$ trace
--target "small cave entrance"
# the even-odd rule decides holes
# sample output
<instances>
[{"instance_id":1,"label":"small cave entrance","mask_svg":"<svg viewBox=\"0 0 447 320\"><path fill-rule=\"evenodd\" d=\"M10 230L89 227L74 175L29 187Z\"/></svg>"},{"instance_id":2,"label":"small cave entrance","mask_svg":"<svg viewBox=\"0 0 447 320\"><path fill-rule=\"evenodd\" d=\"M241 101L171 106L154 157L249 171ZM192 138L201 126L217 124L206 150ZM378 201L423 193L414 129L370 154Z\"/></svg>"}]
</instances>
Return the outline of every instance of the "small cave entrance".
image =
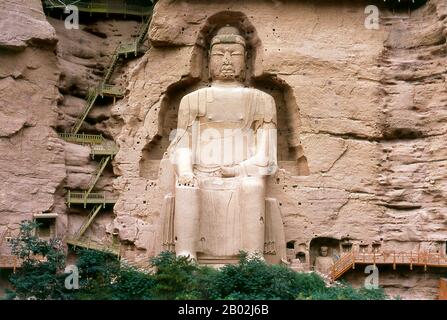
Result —
<instances>
[{"instance_id":1,"label":"small cave entrance","mask_svg":"<svg viewBox=\"0 0 447 320\"><path fill-rule=\"evenodd\" d=\"M385 6L391 10L399 12L404 12L408 10L413 10L417 9L421 7L427 3L427 0L387 0L381 5Z\"/></svg>"},{"instance_id":2,"label":"small cave entrance","mask_svg":"<svg viewBox=\"0 0 447 320\"><path fill-rule=\"evenodd\" d=\"M39 238L48 240L49 239L54 238L57 236L56 223L56 218L54 217L47 218L43 217L35 217L34 220L38 225L38 226L35 232L36 234Z\"/></svg>"},{"instance_id":3,"label":"small cave entrance","mask_svg":"<svg viewBox=\"0 0 447 320\"><path fill-rule=\"evenodd\" d=\"M323 247L327 247L327 256L332 257L335 262L340 256L340 240L334 238L328 237L316 237L311 240L310 245L310 264L312 267L315 263L315 259L320 255L320 249Z\"/></svg>"},{"instance_id":4,"label":"small cave entrance","mask_svg":"<svg viewBox=\"0 0 447 320\"><path fill-rule=\"evenodd\" d=\"M289 241L288 243L287 241L286 247L287 249L294 250L295 248L295 241Z\"/></svg>"},{"instance_id":5,"label":"small cave entrance","mask_svg":"<svg viewBox=\"0 0 447 320\"><path fill-rule=\"evenodd\" d=\"M306 261L306 253L302 252L298 252L295 257L297 259L302 263L305 263Z\"/></svg>"},{"instance_id":6,"label":"small cave entrance","mask_svg":"<svg viewBox=\"0 0 447 320\"><path fill-rule=\"evenodd\" d=\"M352 251L353 245L353 243L349 240L351 239L346 238L341 240L341 250L342 254L348 253Z\"/></svg>"}]
</instances>

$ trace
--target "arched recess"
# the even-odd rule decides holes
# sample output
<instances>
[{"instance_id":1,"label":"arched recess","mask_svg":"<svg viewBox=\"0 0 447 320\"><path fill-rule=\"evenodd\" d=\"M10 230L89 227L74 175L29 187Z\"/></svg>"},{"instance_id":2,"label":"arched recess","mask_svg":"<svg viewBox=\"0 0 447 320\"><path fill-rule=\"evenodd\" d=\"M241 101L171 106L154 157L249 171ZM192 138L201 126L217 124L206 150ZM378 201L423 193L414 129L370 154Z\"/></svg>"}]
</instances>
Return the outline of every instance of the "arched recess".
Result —
<instances>
[{"instance_id":1,"label":"arched recess","mask_svg":"<svg viewBox=\"0 0 447 320\"><path fill-rule=\"evenodd\" d=\"M310 266L313 266L315 262L316 257L318 257L320 253L320 248L323 246L328 247L328 255L329 257L333 257L334 261L338 258L341 252L340 244L340 240L335 238L327 237L316 237L311 240L309 248L310 248Z\"/></svg>"},{"instance_id":2,"label":"arched recess","mask_svg":"<svg viewBox=\"0 0 447 320\"><path fill-rule=\"evenodd\" d=\"M276 101L278 121L278 158L281 168L281 162L293 162L295 169L293 173L297 175L308 175L309 171L306 158L300 145L299 132L301 126L298 106L294 97L292 88L286 83L274 75L263 73L260 56L262 52L262 44L254 27L243 12L229 11L223 11L209 17L200 31L192 54L190 74L168 87L166 92L161 102L158 118L158 135L143 148L140 163L140 176L151 179L157 179L158 165L169 145L169 138L171 133L177 126L177 117L180 101L183 96L193 91L210 85L208 62L209 58L208 49L212 38L220 27L228 25L236 27L245 39L247 44L246 71L246 79L244 85L256 88L272 95Z\"/></svg>"}]
</instances>

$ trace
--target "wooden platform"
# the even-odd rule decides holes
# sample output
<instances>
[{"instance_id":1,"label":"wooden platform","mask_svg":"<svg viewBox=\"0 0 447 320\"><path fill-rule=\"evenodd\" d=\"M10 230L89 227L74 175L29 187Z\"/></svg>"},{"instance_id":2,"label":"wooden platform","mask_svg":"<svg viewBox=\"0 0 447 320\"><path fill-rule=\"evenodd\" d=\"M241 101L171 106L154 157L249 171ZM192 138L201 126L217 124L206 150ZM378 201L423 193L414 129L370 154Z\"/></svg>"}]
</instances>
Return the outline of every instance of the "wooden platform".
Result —
<instances>
[{"instance_id":1,"label":"wooden platform","mask_svg":"<svg viewBox=\"0 0 447 320\"><path fill-rule=\"evenodd\" d=\"M118 245L111 245L103 244L89 240L90 239L80 239L70 238L66 240L66 243L73 246L74 247L79 247L94 250L103 252L110 253L119 257L120 257L120 246Z\"/></svg>"},{"instance_id":2,"label":"wooden platform","mask_svg":"<svg viewBox=\"0 0 447 320\"><path fill-rule=\"evenodd\" d=\"M354 269L356 265L391 265L395 270L397 265L407 265L411 271L415 265L423 267L425 271L429 267L436 267L447 268L447 256L440 253L422 252L394 252L367 253L357 252L352 252L342 255L340 259L336 261L332 269L330 276L333 280L336 280L349 270Z\"/></svg>"},{"instance_id":3,"label":"wooden platform","mask_svg":"<svg viewBox=\"0 0 447 320\"><path fill-rule=\"evenodd\" d=\"M74 1L68 1L44 0L43 2L47 10L58 9L65 9L65 6L73 3L77 6L80 12L86 12L91 14L95 13L100 14L122 14L125 16L147 16L152 14L152 6L145 6L134 4L128 4L128 1L120 0L102 0L90 1L86 0Z\"/></svg>"},{"instance_id":4,"label":"wooden platform","mask_svg":"<svg viewBox=\"0 0 447 320\"><path fill-rule=\"evenodd\" d=\"M115 204L117 200L117 197L113 196L106 195L105 193L91 193L87 194L87 191L74 191L68 190L68 193L66 197L66 202L69 207L73 204L82 204L85 208L89 204L101 204L105 207L108 204Z\"/></svg>"}]
</instances>

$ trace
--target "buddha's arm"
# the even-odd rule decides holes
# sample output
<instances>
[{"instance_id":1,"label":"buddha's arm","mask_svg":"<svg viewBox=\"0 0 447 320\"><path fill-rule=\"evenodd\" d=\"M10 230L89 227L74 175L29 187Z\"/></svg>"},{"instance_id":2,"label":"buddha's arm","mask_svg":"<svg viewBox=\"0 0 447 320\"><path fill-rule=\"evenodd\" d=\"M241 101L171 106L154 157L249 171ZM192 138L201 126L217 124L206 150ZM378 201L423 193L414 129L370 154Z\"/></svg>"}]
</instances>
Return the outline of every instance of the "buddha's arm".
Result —
<instances>
[{"instance_id":1,"label":"buddha's arm","mask_svg":"<svg viewBox=\"0 0 447 320\"><path fill-rule=\"evenodd\" d=\"M274 122L263 123L263 125L256 131L256 152L253 156L242 162L240 164L242 172L248 175L261 175L261 176L274 174L276 170L276 154L277 150L276 135L276 126Z\"/></svg>"},{"instance_id":2,"label":"buddha's arm","mask_svg":"<svg viewBox=\"0 0 447 320\"><path fill-rule=\"evenodd\" d=\"M258 127L255 133L256 145L255 155L243 161L234 167L222 167L222 174L229 177L241 175L246 176L261 176L272 175L276 172L277 166L277 144L276 107L273 97L265 95L262 95L259 99L256 120L261 122L254 125Z\"/></svg>"},{"instance_id":3,"label":"buddha's arm","mask_svg":"<svg viewBox=\"0 0 447 320\"><path fill-rule=\"evenodd\" d=\"M178 125L175 141L174 152L174 164L178 179L178 183L188 185L193 184L194 180L193 169L192 152L191 148L192 142L191 125L191 112L187 98L186 97L181 100L179 108Z\"/></svg>"}]
</instances>

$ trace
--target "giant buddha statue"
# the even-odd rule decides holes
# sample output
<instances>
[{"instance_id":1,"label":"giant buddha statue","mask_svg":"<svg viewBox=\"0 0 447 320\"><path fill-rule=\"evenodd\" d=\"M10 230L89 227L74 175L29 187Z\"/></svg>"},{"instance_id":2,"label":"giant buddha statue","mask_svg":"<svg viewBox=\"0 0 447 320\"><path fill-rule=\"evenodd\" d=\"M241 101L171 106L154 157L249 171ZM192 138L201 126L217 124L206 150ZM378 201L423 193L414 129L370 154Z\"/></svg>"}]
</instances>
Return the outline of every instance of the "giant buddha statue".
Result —
<instances>
[{"instance_id":1,"label":"giant buddha statue","mask_svg":"<svg viewBox=\"0 0 447 320\"><path fill-rule=\"evenodd\" d=\"M173 203L167 211L171 210L171 219L165 220L165 228L172 226L176 254L197 259L198 252L204 257L224 260L233 259L242 251L262 255L274 237L272 230L279 230L283 233L281 220L278 209L275 217L267 217L270 222L266 222L266 205L272 207L266 200L266 177L275 173L277 169L276 109L273 97L262 91L244 85L246 68L246 42L235 27L226 26L219 29L211 41L209 52L209 60L210 86L202 88L184 96L181 100L178 113L178 126L175 136L168 149L167 154L175 172L174 177L175 181L171 196ZM266 223L281 224L276 228L270 225L266 227Z\"/></svg>"}]
</instances>

